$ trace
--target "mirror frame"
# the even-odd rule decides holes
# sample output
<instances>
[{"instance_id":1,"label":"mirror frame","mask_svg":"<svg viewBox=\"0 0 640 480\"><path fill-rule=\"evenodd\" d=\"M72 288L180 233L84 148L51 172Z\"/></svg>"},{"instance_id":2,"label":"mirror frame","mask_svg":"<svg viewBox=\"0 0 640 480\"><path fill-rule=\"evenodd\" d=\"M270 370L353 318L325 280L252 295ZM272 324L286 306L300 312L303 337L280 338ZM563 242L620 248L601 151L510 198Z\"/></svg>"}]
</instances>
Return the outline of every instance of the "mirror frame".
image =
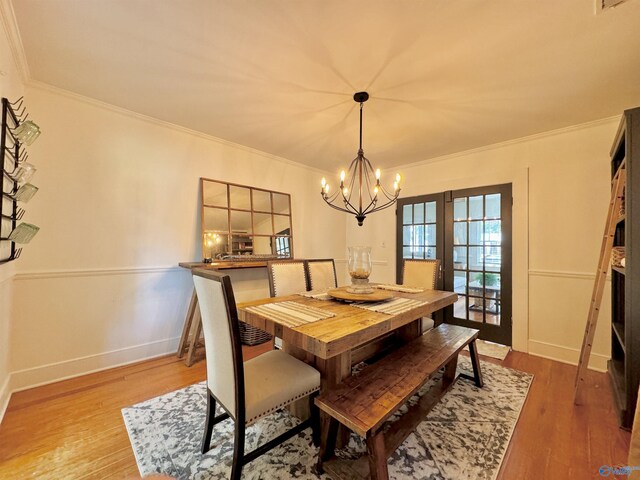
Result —
<instances>
[{"instance_id":1,"label":"mirror frame","mask_svg":"<svg viewBox=\"0 0 640 480\"><path fill-rule=\"evenodd\" d=\"M202 256L205 260L219 261L218 255L227 255L242 256L241 252L234 253L233 244L233 237L240 237L248 240L235 242L245 244L251 243L251 248L247 245L242 249L244 253L253 248L253 241L254 237L270 238L273 252L272 257L267 254L263 254L258 258L252 256L246 260L264 259L293 258L293 230L291 196L287 193L212 179L200 177L201 228ZM227 206L209 205L204 202L204 189L207 182L211 182L226 186ZM228 221L226 230L219 230L205 229L205 211L208 207L226 211ZM231 215L232 211L251 213L251 233L244 234L232 232ZM230 193L231 187L239 187L249 189L250 209L234 208L230 203ZM255 234L254 230L255 214L270 214L272 225L272 234ZM227 236L225 251L218 252L215 256L211 247L207 247L207 234L214 232L222 236ZM253 205L254 191L269 193L271 204L271 211L254 210ZM285 214L274 212L274 194L287 196L289 212ZM289 234L280 236L275 230L275 216L289 217ZM288 239L288 248L289 252L287 256L279 255L276 251L283 248L284 239ZM238 261L242 258L234 257L230 261Z\"/></svg>"}]
</instances>

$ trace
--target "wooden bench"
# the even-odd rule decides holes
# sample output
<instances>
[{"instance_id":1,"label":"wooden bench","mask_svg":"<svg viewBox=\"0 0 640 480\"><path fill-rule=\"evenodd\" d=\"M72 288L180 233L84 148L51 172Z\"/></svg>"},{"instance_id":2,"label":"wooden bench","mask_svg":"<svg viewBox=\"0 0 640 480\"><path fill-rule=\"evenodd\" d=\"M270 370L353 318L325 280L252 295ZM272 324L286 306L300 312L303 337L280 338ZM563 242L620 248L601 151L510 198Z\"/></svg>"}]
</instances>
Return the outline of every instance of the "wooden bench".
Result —
<instances>
[{"instance_id":1,"label":"wooden bench","mask_svg":"<svg viewBox=\"0 0 640 480\"><path fill-rule=\"evenodd\" d=\"M443 324L396 350L356 375L348 378L335 388L319 396L315 402L323 413L323 435L318 463L318 471L325 471L334 478L370 478L378 480L388 479L387 459L402 443L456 380L455 374L459 352L468 344L474 376L460 375L475 381L477 387L482 387L483 383L475 343L479 330L447 324ZM334 458L335 443L339 422L366 439L368 456L354 462ZM383 434L383 423L404 404L432 377L444 366L443 383L432 388L412 407Z\"/></svg>"}]
</instances>

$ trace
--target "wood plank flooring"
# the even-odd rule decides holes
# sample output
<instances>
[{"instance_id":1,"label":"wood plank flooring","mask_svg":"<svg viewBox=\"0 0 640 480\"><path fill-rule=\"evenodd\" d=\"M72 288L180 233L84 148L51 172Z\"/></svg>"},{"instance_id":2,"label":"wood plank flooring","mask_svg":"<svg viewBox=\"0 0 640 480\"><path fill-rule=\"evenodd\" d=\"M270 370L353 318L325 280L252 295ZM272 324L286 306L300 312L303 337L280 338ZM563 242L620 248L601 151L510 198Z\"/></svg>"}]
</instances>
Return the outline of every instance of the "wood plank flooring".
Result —
<instances>
[{"instance_id":1,"label":"wood plank flooring","mask_svg":"<svg viewBox=\"0 0 640 480\"><path fill-rule=\"evenodd\" d=\"M137 364L97 373L18 393L13 396L0 428L0 479L133 479L140 478L119 409L205 379L205 363L200 361L189 369L173 355ZM576 367L512 351L505 361L483 359L535 374L535 379L502 466L498 479L600 479L598 472L601 465L626 465L630 434L618 428L608 376L589 371L585 390L587 402L583 407L573 407L573 383ZM245 359L262 353L269 344L244 349Z\"/></svg>"}]
</instances>

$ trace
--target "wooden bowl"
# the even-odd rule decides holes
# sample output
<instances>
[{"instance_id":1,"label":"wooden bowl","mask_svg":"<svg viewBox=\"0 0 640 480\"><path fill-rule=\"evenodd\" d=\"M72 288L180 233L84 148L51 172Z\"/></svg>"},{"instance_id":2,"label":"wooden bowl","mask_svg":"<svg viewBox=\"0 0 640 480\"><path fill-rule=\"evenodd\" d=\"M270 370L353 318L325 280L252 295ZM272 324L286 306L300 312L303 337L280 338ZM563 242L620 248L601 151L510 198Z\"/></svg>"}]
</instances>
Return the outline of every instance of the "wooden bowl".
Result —
<instances>
[{"instance_id":1,"label":"wooden bowl","mask_svg":"<svg viewBox=\"0 0 640 480\"><path fill-rule=\"evenodd\" d=\"M376 302L386 300L394 297L394 292L377 289L374 288L372 293L366 294L356 294L348 292L346 287L340 287L328 291L327 294L336 299L355 302Z\"/></svg>"}]
</instances>

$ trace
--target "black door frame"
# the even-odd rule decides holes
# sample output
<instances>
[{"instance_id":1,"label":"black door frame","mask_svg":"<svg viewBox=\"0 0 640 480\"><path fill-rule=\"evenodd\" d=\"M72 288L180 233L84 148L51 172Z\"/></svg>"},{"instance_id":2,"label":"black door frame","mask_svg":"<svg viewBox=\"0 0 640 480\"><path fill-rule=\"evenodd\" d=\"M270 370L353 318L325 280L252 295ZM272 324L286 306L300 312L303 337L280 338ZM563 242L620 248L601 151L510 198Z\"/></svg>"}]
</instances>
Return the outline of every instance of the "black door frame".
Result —
<instances>
[{"instance_id":1,"label":"black door frame","mask_svg":"<svg viewBox=\"0 0 640 480\"><path fill-rule=\"evenodd\" d=\"M396 225L396 283L400 284L402 280L403 258L403 206L411 204L431 202L436 202L436 258L441 260L441 270L438 275L436 286L437 289L443 289L444 255L444 193L436 193L398 199L396 214L397 218ZM446 309L442 309L435 312L433 318L436 326L444 322L445 318ZM454 307L446 307L451 309Z\"/></svg>"},{"instance_id":2,"label":"black door frame","mask_svg":"<svg viewBox=\"0 0 640 480\"><path fill-rule=\"evenodd\" d=\"M444 192L445 201L444 210L445 226L444 259L453 259L453 201L455 198L501 193L501 229L502 233L501 246L501 264L500 268L501 282L500 317L500 326L468 320L455 317L453 306L448 308L445 315L445 322L472 328L480 328L479 338L496 342L505 345L512 346L512 189L512 184L505 184L477 187ZM443 266L444 290L454 291L454 267L452 262Z\"/></svg>"},{"instance_id":3,"label":"black door frame","mask_svg":"<svg viewBox=\"0 0 640 480\"><path fill-rule=\"evenodd\" d=\"M404 205L436 201L436 257L441 260L442 274L439 279L437 288L454 292L453 237L453 198L501 193L501 228L502 232L500 273L501 277L500 326L453 317L454 309L453 304L437 312L435 317L436 325L443 322L480 329L480 338L507 345L512 345L512 298L513 294L512 281L512 184L508 183L436 193L398 199L396 214L396 282L400 283L402 276L403 252L403 221L402 214Z\"/></svg>"}]
</instances>

